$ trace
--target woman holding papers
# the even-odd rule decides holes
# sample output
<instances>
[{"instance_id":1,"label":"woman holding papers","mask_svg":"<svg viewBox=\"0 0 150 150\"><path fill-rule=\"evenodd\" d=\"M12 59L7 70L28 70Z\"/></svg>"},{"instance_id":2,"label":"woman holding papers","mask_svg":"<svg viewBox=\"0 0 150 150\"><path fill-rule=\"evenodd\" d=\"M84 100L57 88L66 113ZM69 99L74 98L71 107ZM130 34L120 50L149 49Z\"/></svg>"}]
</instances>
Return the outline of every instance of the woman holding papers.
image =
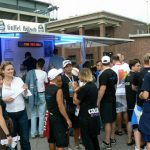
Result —
<instances>
[{"instance_id":1,"label":"woman holding papers","mask_svg":"<svg viewBox=\"0 0 150 150\"><path fill-rule=\"evenodd\" d=\"M6 104L6 110L10 118L12 119L13 123L13 131L12 136L20 135L20 139L21 149L24 150L31 150L29 139L29 132L28 119L24 101L23 94L27 94L27 87L24 83L21 78L17 77L14 76L14 67L11 62L5 61L7 62L3 62L1 66L1 69L4 75L2 93L2 99Z\"/></svg>"}]
</instances>

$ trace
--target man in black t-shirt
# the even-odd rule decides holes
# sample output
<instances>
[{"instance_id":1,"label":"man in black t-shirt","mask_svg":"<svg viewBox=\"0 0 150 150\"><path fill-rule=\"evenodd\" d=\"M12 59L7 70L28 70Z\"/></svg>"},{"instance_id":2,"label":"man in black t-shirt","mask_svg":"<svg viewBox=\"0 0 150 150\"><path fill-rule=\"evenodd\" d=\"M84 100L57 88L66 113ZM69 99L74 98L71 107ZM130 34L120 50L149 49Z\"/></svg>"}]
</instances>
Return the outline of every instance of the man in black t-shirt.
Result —
<instances>
[{"instance_id":1,"label":"man in black t-shirt","mask_svg":"<svg viewBox=\"0 0 150 150\"><path fill-rule=\"evenodd\" d=\"M134 60L130 60L129 65L129 66L131 70L127 76L126 75L125 82L125 89L126 93L127 105L128 121L127 129L128 131L128 143L126 144L130 145L134 144L133 140L132 139L132 134L131 119L133 112L134 106L135 108L136 98L136 93L133 89L132 91L132 86L134 75L135 77L136 72L139 72L140 70L140 66L141 66L139 62L139 60L135 59Z\"/></svg>"},{"instance_id":2,"label":"man in black t-shirt","mask_svg":"<svg viewBox=\"0 0 150 150\"><path fill-rule=\"evenodd\" d=\"M110 57L106 56L103 56L102 59L102 67L103 69L101 75L99 79L99 95L97 105L100 106L100 114L105 127L105 141L103 141L103 144L104 148L109 149L111 149L111 143L115 143L116 142L115 137L115 132L114 134L115 129L116 111L116 96L115 96L117 80L117 74L111 69L110 68Z\"/></svg>"},{"instance_id":3,"label":"man in black t-shirt","mask_svg":"<svg viewBox=\"0 0 150 150\"><path fill-rule=\"evenodd\" d=\"M22 64L23 64L24 68L25 66L28 72L29 71L33 69L36 69L36 65L37 61L35 58L33 58L30 52L26 52L25 55L25 59Z\"/></svg>"},{"instance_id":4,"label":"man in black t-shirt","mask_svg":"<svg viewBox=\"0 0 150 150\"><path fill-rule=\"evenodd\" d=\"M73 104L74 85L74 84L78 84L78 77L77 77L73 75L72 74L72 62L69 60L64 60L63 63L64 74L62 76L62 87L64 98L66 102L66 106L67 112L72 123L73 130L74 132L75 148L78 148L82 146L80 145L79 144L79 129L78 118L79 117L75 116L76 105Z\"/></svg>"}]
</instances>

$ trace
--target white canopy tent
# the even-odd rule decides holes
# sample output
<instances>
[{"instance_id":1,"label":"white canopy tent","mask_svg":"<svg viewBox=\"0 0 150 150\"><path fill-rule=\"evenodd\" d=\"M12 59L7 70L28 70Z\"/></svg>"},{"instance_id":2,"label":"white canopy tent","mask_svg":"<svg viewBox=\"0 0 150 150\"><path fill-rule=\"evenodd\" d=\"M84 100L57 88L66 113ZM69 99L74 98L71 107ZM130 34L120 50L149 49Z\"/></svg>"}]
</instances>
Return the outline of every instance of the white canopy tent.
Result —
<instances>
[{"instance_id":1,"label":"white canopy tent","mask_svg":"<svg viewBox=\"0 0 150 150\"><path fill-rule=\"evenodd\" d=\"M131 42L135 41L132 39L114 38L100 37L94 36L76 35L66 34L54 33L32 32L11 32L13 33L7 32L9 33L5 32L0 34L0 37L5 38L15 38L28 39L47 41L53 41L54 45L59 47L70 48L68 49L75 48L81 48L82 53L83 63L85 60L86 52L86 48L91 47L91 48L94 47L108 46L120 44Z\"/></svg>"}]
</instances>

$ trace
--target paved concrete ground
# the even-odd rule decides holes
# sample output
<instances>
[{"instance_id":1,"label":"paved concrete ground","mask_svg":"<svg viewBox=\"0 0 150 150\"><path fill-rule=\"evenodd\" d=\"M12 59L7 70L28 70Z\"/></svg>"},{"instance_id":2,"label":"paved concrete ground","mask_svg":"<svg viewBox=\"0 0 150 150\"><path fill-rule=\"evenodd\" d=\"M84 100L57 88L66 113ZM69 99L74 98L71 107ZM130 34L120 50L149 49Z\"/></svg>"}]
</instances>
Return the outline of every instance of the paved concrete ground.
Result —
<instances>
[{"instance_id":1,"label":"paved concrete ground","mask_svg":"<svg viewBox=\"0 0 150 150\"><path fill-rule=\"evenodd\" d=\"M117 144L115 145L113 145L112 150L134 150L134 146L127 146L126 141L127 143L127 135L125 134L122 136L118 136L116 137L117 141ZM48 148L48 144L46 139L44 138L40 139L42 138L35 138L37 139L33 139L31 140L31 144L32 150L49 150ZM99 138L100 143L101 142L104 136L104 133L102 132ZM72 147L74 146L73 139L71 136L71 147ZM21 150L20 147L17 149Z\"/></svg>"}]
</instances>

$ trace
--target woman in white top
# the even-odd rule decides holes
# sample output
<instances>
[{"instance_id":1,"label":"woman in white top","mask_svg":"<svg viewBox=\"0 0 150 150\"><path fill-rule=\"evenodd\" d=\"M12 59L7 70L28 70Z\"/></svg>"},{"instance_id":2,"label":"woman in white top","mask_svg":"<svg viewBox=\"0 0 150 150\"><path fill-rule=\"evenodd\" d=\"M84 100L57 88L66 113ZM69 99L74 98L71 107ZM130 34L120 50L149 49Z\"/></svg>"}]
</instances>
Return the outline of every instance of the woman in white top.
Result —
<instances>
[{"instance_id":1,"label":"woman in white top","mask_svg":"<svg viewBox=\"0 0 150 150\"><path fill-rule=\"evenodd\" d=\"M20 137L21 150L31 150L29 139L29 130L27 113L26 113L24 100L23 95L23 93L26 94L27 88L27 87L24 83L21 78L17 77L14 76L14 68L11 62L5 61L7 62L3 62L1 66L1 69L4 75L3 85L2 92L2 99L6 104L6 111L8 112L9 118L10 116L13 122L13 134L11 135L15 136L18 134Z\"/></svg>"}]
</instances>

